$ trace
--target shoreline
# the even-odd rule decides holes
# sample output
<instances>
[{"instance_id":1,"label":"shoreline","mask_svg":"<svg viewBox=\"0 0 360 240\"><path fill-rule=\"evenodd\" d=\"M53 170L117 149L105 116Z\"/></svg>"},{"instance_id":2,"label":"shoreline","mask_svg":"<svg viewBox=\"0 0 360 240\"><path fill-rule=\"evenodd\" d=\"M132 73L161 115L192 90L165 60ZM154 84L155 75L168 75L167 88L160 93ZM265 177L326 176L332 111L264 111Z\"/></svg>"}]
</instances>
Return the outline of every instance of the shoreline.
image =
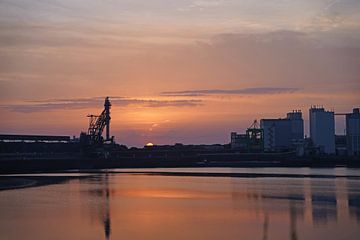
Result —
<instances>
[{"instance_id":1,"label":"shoreline","mask_svg":"<svg viewBox=\"0 0 360 240\"><path fill-rule=\"evenodd\" d=\"M10 178L1 179L0 177L0 191L25 188L36 186L35 185L39 183L35 180L32 180L24 178L12 177L8 177Z\"/></svg>"},{"instance_id":2,"label":"shoreline","mask_svg":"<svg viewBox=\"0 0 360 240\"><path fill-rule=\"evenodd\" d=\"M97 174L108 174L113 175L117 174L132 175L162 176L177 177L197 177L226 178L295 178L327 179L339 179L339 178L355 180L360 180L360 175L349 175L315 174L289 173L245 173L223 172L204 172L168 171L139 171L126 169L125 171L110 171L108 172L104 169L95 170L93 169L89 169L76 172L72 171L41 172L36 174L47 174L51 173L58 174L75 174L73 173L89 174L90 175L68 176L22 176L0 175L0 191L29 188L63 183L71 180L78 179L90 178Z\"/></svg>"},{"instance_id":3,"label":"shoreline","mask_svg":"<svg viewBox=\"0 0 360 240\"><path fill-rule=\"evenodd\" d=\"M5 176L0 174L0 192L3 191L19 189L23 189L27 188L43 186L62 183L75 179L81 179L86 177L88 176L32 176L15 176L7 175Z\"/></svg>"},{"instance_id":4,"label":"shoreline","mask_svg":"<svg viewBox=\"0 0 360 240\"><path fill-rule=\"evenodd\" d=\"M102 159L78 159L74 160L64 159L60 160L48 159L38 159L34 160L0 160L0 174L15 174L38 173L47 173L67 171L71 170L76 171L82 171L108 169L125 169L130 168L134 169L145 168L202 168L206 167L211 168L218 167L241 168L255 168L259 167L264 168L278 167L297 168L307 167L312 168L334 168L339 167L356 168L360 168L360 160L353 160L349 161L325 159L317 160L287 160L267 161L263 160L241 161L213 161L209 160L203 161L188 161L178 160L174 161L153 159L128 160Z\"/></svg>"},{"instance_id":5,"label":"shoreline","mask_svg":"<svg viewBox=\"0 0 360 240\"><path fill-rule=\"evenodd\" d=\"M188 177L186 176L193 177L219 177L242 178L318 178L325 179L344 178L356 180L360 180L360 175L340 175L318 174L298 174L276 173L228 173L206 172L168 172L160 171L156 172L156 171L152 172L130 171L126 171L122 172L121 171L117 172L110 172L115 174L117 173L121 173L137 175L143 175L166 176L178 176L183 177L181 176Z\"/></svg>"}]
</instances>

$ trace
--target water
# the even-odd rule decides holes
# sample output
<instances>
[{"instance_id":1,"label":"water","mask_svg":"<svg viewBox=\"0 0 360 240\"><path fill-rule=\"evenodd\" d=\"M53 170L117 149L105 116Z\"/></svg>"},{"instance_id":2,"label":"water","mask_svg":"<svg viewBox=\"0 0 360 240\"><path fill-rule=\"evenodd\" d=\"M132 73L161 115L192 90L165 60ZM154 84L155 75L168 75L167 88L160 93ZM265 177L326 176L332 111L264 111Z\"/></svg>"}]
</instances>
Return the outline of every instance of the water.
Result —
<instances>
[{"instance_id":1,"label":"water","mask_svg":"<svg viewBox=\"0 0 360 240\"><path fill-rule=\"evenodd\" d=\"M58 184L29 188L0 191L0 239L147 239L298 239L357 239L360 234L360 179L342 177L334 178L286 178L280 177L244 178L146 175L147 169L140 170L143 174L124 173L132 170L118 170L88 174L86 178L77 179ZM337 176L360 176L360 170L344 169L291 169L285 168L261 169L209 168L207 169L154 169L149 171L158 172L226 172L279 173L302 174L319 174Z\"/></svg>"}]
</instances>

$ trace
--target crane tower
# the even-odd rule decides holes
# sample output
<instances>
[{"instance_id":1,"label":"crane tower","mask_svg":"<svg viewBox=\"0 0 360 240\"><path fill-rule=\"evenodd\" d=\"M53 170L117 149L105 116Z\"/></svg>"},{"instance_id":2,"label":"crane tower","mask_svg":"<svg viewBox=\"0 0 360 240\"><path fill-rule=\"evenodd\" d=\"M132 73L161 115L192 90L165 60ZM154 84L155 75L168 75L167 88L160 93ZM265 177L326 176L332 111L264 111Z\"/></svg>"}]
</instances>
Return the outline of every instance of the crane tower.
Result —
<instances>
[{"instance_id":1,"label":"crane tower","mask_svg":"<svg viewBox=\"0 0 360 240\"><path fill-rule=\"evenodd\" d=\"M104 142L112 142L114 137L110 137L110 119L111 121L110 112L111 104L108 96L107 98L106 96L104 104L104 109L100 115L86 115L89 119L89 126L86 136L87 134L87 142L91 144L100 144ZM106 128L106 133L105 140L102 136L105 126Z\"/></svg>"}]
</instances>

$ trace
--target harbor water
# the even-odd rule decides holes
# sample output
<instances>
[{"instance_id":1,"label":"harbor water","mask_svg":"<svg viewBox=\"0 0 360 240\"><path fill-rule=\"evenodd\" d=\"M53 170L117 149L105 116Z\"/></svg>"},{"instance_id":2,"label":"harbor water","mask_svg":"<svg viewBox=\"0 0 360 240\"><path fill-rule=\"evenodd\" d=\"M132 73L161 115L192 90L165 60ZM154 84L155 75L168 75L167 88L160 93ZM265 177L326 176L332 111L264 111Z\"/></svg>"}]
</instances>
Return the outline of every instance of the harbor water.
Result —
<instances>
[{"instance_id":1,"label":"harbor water","mask_svg":"<svg viewBox=\"0 0 360 240\"><path fill-rule=\"evenodd\" d=\"M82 178L75 178L59 183L0 191L0 239L60 239L228 239L289 239L294 240L307 239L357 239L360 235L360 170L343 168L328 169L292 168L201 168L180 169L119 169L78 174ZM230 175L226 177L226 173L253 173L254 177L247 175L245 177ZM193 173L223 173L219 177L193 174ZM76 172L56 174L76 176ZM26 178L35 175L18 175L17 178ZM52 175L36 174L45 178ZM304 175L304 177L290 177L291 173L295 176ZM178 172L182 175L170 174Z\"/></svg>"}]
</instances>

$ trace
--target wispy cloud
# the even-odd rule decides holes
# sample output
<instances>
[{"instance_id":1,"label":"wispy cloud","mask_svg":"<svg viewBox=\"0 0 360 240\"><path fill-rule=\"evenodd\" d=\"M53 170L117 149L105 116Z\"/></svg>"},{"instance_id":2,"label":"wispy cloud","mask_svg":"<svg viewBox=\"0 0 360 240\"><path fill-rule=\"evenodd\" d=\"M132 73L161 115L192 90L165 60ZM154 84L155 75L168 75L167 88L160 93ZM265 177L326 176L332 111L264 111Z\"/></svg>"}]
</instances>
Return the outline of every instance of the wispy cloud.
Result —
<instances>
[{"instance_id":1,"label":"wispy cloud","mask_svg":"<svg viewBox=\"0 0 360 240\"><path fill-rule=\"evenodd\" d=\"M95 97L91 98L64 99L54 99L44 100L28 101L22 104L0 105L0 108L6 109L10 111L15 112L27 113L48 111L59 110L66 110L81 109L97 107L101 107L104 101L104 97ZM194 107L199 105L203 102L200 100L191 99L179 100L168 100L146 99L133 98L121 97L110 97L111 102L113 106L119 107L123 107L131 105L136 105L144 107L154 108L167 107Z\"/></svg>"},{"instance_id":2,"label":"wispy cloud","mask_svg":"<svg viewBox=\"0 0 360 240\"><path fill-rule=\"evenodd\" d=\"M278 94L291 93L295 92L299 90L298 88L286 88L264 87L259 87L257 88L247 88L230 90L220 89L215 89L197 90L175 91L162 92L161 95L164 96L196 96L217 95L243 95L264 94Z\"/></svg>"},{"instance_id":3,"label":"wispy cloud","mask_svg":"<svg viewBox=\"0 0 360 240\"><path fill-rule=\"evenodd\" d=\"M319 14L314 17L313 21L311 21L311 26L319 29L326 30L335 29L341 27L348 27L352 25L356 29L358 29L359 25L358 19L359 15L358 16L360 6L360 2L357 0L334 0L326 4L324 8L319 12Z\"/></svg>"}]
</instances>

